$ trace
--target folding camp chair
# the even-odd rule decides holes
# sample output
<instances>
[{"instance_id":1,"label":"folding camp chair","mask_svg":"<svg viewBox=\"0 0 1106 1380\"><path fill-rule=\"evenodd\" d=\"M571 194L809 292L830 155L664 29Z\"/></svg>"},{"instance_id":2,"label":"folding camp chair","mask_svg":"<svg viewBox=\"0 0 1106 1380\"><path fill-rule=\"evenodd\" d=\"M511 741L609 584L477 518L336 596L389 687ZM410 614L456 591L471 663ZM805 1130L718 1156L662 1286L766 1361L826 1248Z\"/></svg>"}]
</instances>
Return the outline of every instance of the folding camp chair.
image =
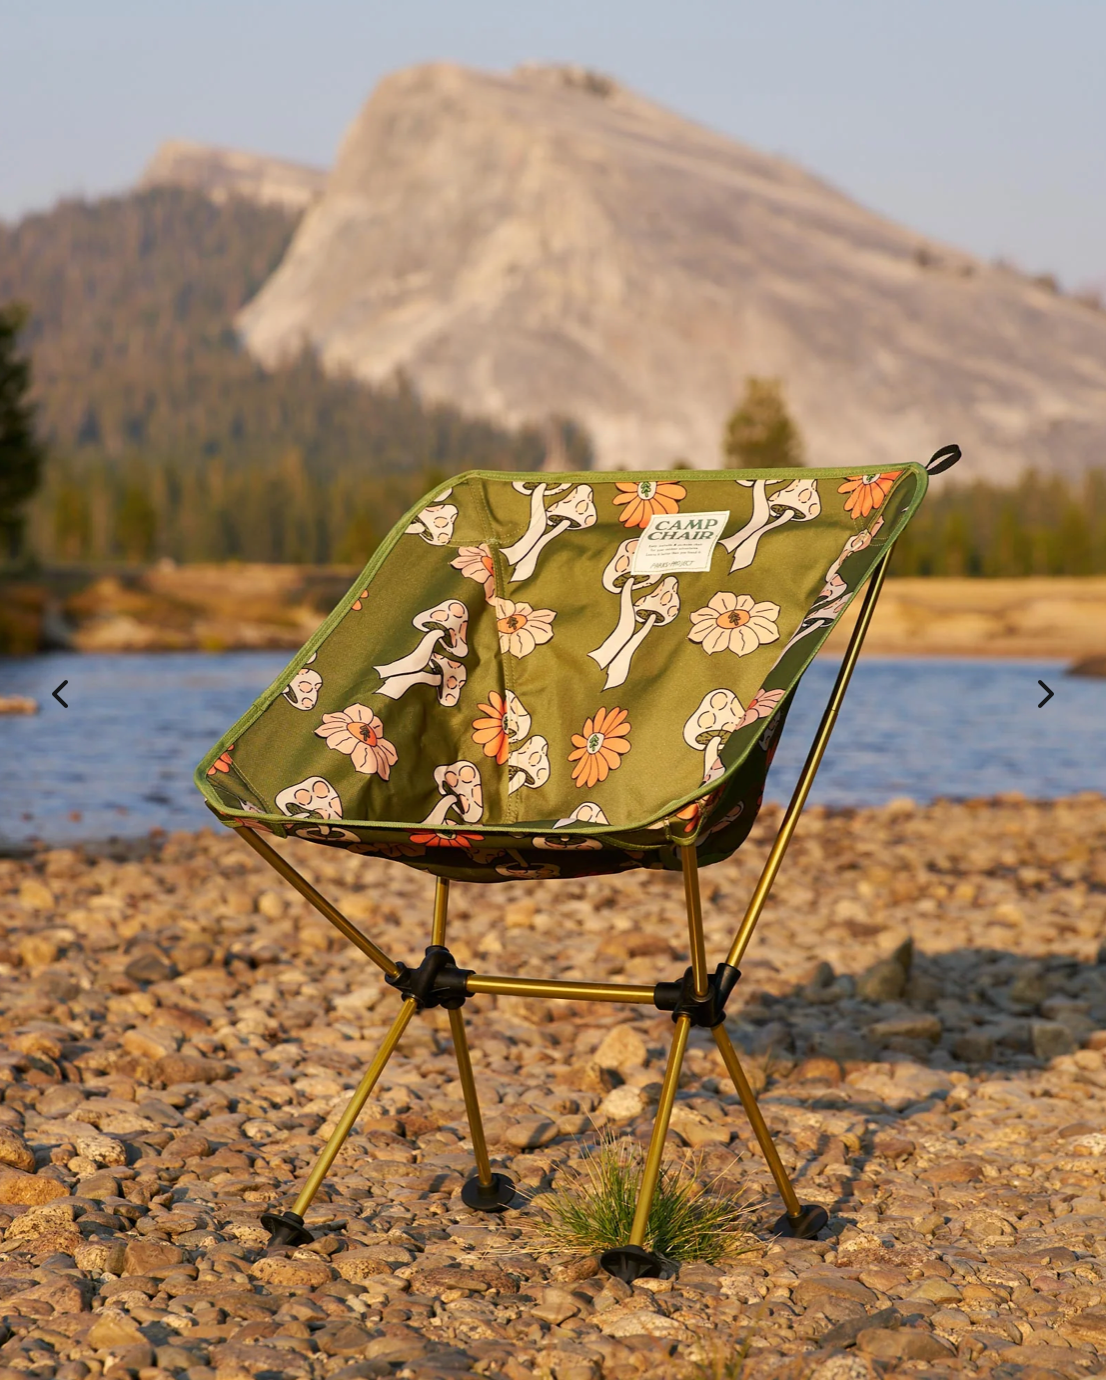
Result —
<instances>
[{"instance_id":1,"label":"folding camp chair","mask_svg":"<svg viewBox=\"0 0 1106 1380\"><path fill-rule=\"evenodd\" d=\"M477 1170L461 1196L475 1210L503 1211L514 1186L490 1166L461 1010L470 996L489 994L646 1004L672 1014L675 1028L629 1241L602 1257L606 1269L625 1279L658 1274L662 1263L645 1248L647 1224L690 1029L710 1028L783 1200L779 1234L812 1237L828 1222L822 1207L799 1203L723 1021L738 969L812 785L874 610L893 543L921 501L928 477L959 459L957 447L945 447L929 463L864 475L846 469L561 474L466 473L430 495L392 530L351 590L277 680L205 758L195 777L210 807L376 965L403 1000L393 1025L291 1209L263 1215L273 1246L308 1242L303 1216L416 1011L447 1008ZM459 967L446 944L448 881L490 882L603 874L641 867L683 871L691 964L683 975L651 985L479 974ZM697 867L726 859L743 843L756 818L773 749L802 674L865 581L869 588L804 769L728 955L710 972L704 946ZM264 840L262 831L395 860L437 877L430 943L415 966L393 960L348 920Z\"/></svg>"}]
</instances>

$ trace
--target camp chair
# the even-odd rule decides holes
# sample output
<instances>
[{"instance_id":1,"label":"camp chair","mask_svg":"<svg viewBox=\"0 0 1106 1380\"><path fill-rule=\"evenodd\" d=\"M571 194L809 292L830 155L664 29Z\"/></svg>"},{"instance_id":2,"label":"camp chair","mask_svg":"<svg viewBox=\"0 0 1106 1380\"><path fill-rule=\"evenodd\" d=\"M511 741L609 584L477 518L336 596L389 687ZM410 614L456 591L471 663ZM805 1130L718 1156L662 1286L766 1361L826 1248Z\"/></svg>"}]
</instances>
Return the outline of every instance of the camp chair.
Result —
<instances>
[{"instance_id":1,"label":"camp chair","mask_svg":"<svg viewBox=\"0 0 1106 1380\"><path fill-rule=\"evenodd\" d=\"M605 1268L626 1280L659 1273L662 1261L645 1249L647 1224L690 1029L710 1029L786 1207L776 1232L810 1238L828 1223L823 1208L799 1203L723 1021L742 959L803 808L868 629L893 544L920 503L928 476L957 462L959 449L947 446L928 462L865 475L848 469L554 474L466 473L426 497L384 540L351 590L288 667L204 759L195 776L210 808L377 966L402 1000L394 1023L291 1208L262 1215L272 1246L309 1242L303 1216L416 1011L447 1009L471 1134L476 1173L461 1190L468 1207L495 1212L511 1203L514 1185L490 1163L461 1011L468 998L483 994L644 1004L672 1014L675 1028L629 1241L602 1256ZM644 867L683 873L690 956L687 972L652 985L480 974L458 966L446 945L449 881L490 882L603 874ZM756 818L771 757L799 679L864 583L869 588L809 755L732 946L712 973L705 952L697 868L726 859L744 842ZM265 832L394 860L437 877L429 947L414 966L392 959L338 911L263 838Z\"/></svg>"}]
</instances>

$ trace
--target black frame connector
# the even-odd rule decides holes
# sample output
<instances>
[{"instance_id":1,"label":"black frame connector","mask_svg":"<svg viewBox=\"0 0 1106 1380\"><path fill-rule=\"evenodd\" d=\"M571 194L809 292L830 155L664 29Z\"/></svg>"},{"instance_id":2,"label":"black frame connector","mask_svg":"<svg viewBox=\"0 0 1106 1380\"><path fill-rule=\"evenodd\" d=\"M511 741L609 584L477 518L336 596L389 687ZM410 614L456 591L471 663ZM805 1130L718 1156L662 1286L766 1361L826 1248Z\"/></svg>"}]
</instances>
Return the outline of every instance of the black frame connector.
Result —
<instances>
[{"instance_id":1,"label":"black frame connector","mask_svg":"<svg viewBox=\"0 0 1106 1380\"><path fill-rule=\"evenodd\" d=\"M707 995L701 998L696 997L692 967L687 968L681 980L657 983L654 989L654 1004L660 1011L671 1011L674 1021L686 1015L694 1027L713 1029L724 1022L726 1004L740 977L740 970L724 962L719 964L708 980Z\"/></svg>"},{"instance_id":2,"label":"black frame connector","mask_svg":"<svg viewBox=\"0 0 1106 1380\"><path fill-rule=\"evenodd\" d=\"M405 999L414 999L421 1010L435 1008L456 1009L461 1008L471 994L467 990L467 979L475 970L460 969L447 947L439 945L430 945L425 951L425 956L417 968L411 968L402 962L398 964L399 972L394 976L385 975L385 982L400 992Z\"/></svg>"}]
</instances>

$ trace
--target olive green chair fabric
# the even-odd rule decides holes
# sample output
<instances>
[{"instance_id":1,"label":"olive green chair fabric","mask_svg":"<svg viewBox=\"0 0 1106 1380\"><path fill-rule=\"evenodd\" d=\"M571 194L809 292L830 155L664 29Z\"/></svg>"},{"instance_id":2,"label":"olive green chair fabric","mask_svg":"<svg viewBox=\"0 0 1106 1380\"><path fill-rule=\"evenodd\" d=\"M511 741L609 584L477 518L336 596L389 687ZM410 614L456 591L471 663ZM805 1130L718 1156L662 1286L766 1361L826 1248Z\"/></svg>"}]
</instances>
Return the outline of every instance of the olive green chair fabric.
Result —
<instances>
[{"instance_id":1,"label":"olive green chair fabric","mask_svg":"<svg viewBox=\"0 0 1106 1380\"><path fill-rule=\"evenodd\" d=\"M208 803L224 820L387 858L445 877L480 882L604 873L636 867L680 868L680 844L696 842L701 863L717 862L738 848L755 820L772 752L800 676L925 493L926 470L910 463L893 472L863 474L844 469L552 474L466 473L426 497L387 537L342 602L280 676L202 761L195 778Z\"/></svg>"}]
</instances>

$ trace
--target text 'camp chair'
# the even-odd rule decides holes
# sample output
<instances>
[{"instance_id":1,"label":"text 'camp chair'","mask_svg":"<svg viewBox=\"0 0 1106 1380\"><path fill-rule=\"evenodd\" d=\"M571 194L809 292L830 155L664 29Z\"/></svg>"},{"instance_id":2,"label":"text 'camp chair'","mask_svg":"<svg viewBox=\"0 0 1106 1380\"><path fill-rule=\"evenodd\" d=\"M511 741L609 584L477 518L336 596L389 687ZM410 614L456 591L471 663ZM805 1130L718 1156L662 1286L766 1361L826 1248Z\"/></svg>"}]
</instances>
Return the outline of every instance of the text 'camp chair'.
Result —
<instances>
[{"instance_id":1,"label":"text 'camp chair'","mask_svg":"<svg viewBox=\"0 0 1106 1380\"><path fill-rule=\"evenodd\" d=\"M513 1184L491 1168L461 1012L467 999L482 994L646 1004L673 1014L675 1028L629 1241L602 1257L605 1268L626 1280L659 1273L661 1262L645 1248L646 1229L690 1028L709 1027L785 1204L776 1232L810 1238L828 1222L824 1209L799 1203L723 1022L740 964L810 790L870 622L893 543L922 500L928 476L957 462L959 449L947 446L928 463L867 475L839 469L559 474L466 473L427 497L383 542L350 592L281 675L202 761L195 778L210 807L377 966L402 1000L392 1027L293 1205L262 1216L273 1246L309 1242L303 1216L416 1011L447 1008L477 1168L461 1193L469 1207L499 1212L512 1200ZM446 944L448 883L589 876L641 867L683 871L691 965L683 975L646 985L481 974L458 967ZM745 841L756 817L773 750L800 677L864 583L868 591L807 761L732 946L712 973L705 952L697 867L726 859ZM262 831L395 860L437 876L430 943L416 967L395 961L350 922L262 838Z\"/></svg>"}]
</instances>

